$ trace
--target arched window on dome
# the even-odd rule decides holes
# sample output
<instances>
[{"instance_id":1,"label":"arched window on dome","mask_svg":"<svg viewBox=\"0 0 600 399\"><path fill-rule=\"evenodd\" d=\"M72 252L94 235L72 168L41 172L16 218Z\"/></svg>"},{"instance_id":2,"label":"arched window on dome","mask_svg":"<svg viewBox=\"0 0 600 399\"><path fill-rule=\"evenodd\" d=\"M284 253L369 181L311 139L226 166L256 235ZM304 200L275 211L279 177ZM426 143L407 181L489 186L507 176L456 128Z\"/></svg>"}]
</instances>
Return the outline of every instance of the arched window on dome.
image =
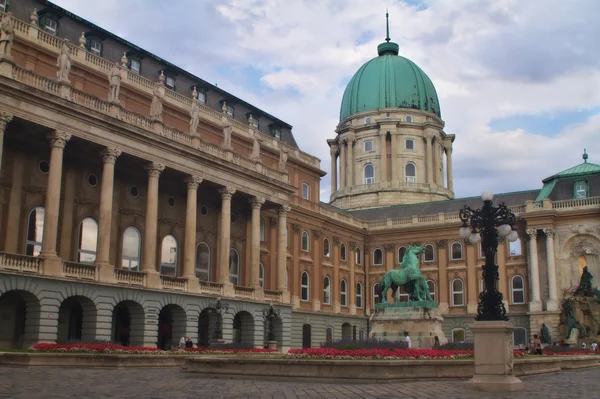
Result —
<instances>
[{"instance_id":1,"label":"arched window on dome","mask_svg":"<svg viewBox=\"0 0 600 399\"><path fill-rule=\"evenodd\" d=\"M371 163L367 163L364 168L363 170L364 178L364 184L374 184L374 167Z\"/></svg>"},{"instance_id":2,"label":"arched window on dome","mask_svg":"<svg viewBox=\"0 0 600 399\"><path fill-rule=\"evenodd\" d=\"M405 181L408 183L416 183L417 181L416 171L416 167L414 163L410 162L406 164L405 169Z\"/></svg>"}]
</instances>

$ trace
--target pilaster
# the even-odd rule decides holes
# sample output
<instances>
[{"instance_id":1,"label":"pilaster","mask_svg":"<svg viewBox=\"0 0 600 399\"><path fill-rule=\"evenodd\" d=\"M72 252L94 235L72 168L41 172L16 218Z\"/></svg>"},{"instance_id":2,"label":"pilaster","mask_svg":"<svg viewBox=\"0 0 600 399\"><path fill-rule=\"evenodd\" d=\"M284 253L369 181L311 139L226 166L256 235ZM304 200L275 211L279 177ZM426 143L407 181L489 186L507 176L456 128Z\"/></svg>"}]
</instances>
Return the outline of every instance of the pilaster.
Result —
<instances>
[{"instance_id":1,"label":"pilaster","mask_svg":"<svg viewBox=\"0 0 600 399\"><path fill-rule=\"evenodd\" d=\"M250 272L250 277L249 286L257 290L263 290L260 286L259 279L260 248L260 210L266 200L263 198L257 197L250 199L251 208L251 229L250 244L249 265L248 269Z\"/></svg>"},{"instance_id":2,"label":"pilaster","mask_svg":"<svg viewBox=\"0 0 600 399\"><path fill-rule=\"evenodd\" d=\"M159 288L160 284L159 271L157 271L156 258L157 234L158 212L159 179L160 175L164 170L165 166L159 163L153 162L145 166L148 173L148 183L146 205L146 224L144 234L142 264L142 270L146 275L147 286L150 288Z\"/></svg>"},{"instance_id":3,"label":"pilaster","mask_svg":"<svg viewBox=\"0 0 600 399\"><path fill-rule=\"evenodd\" d=\"M198 176L188 176L184 181L187 187L186 216L184 250L184 261L182 277L188 279L188 291L194 292L199 289L199 283L195 271L196 249L196 235L197 213L197 193L198 187L203 181L202 177Z\"/></svg>"},{"instance_id":4,"label":"pilaster","mask_svg":"<svg viewBox=\"0 0 600 399\"><path fill-rule=\"evenodd\" d=\"M529 238L529 244L530 270L529 274L531 291L531 300L529 303L529 311L534 312L542 311L542 305L540 297L539 269L538 262L537 239L537 229L528 229L527 234Z\"/></svg>"},{"instance_id":5,"label":"pilaster","mask_svg":"<svg viewBox=\"0 0 600 399\"><path fill-rule=\"evenodd\" d=\"M224 292L233 293L233 289L232 284L229 280L229 256L230 248L231 216L231 200L236 191L234 188L229 187L225 187L218 190L222 201L220 226L219 237L219 248L218 277L218 282L224 285Z\"/></svg>"},{"instance_id":6,"label":"pilaster","mask_svg":"<svg viewBox=\"0 0 600 399\"><path fill-rule=\"evenodd\" d=\"M542 230L546 236L547 267L548 277L549 297L546 303L546 311L555 311L559 310L557 294L556 269L554 242L555 229L551 228L546 228Z\"/></svg>"}]
</instances>

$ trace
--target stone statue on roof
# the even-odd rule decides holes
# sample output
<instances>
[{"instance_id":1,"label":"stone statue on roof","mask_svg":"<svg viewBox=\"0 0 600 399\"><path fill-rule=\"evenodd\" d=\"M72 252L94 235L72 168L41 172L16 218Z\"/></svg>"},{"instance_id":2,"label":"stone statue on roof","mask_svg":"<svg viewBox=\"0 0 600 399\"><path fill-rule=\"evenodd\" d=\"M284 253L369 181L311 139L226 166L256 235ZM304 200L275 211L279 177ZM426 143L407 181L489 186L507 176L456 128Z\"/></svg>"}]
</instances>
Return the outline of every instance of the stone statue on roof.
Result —
<instances>
[{"instance_id":1,"label":"stone statue on roof","mask_svg":"<svg viewBox=\"0 0 600 399\"><path fill-rule=\"evenodd\" d=\"M11 12L7 12L3 17L0 26L0 58L12 59L11 53L14 40L14 31L15 27Z\"/></svg>"},{"instance_id":2,"label":"stone statue on roof","mask_svg":"<svg viewBox=\"0 0 600 399\"><path fill-rule=\"evenodd\" d=\"M262 141L263 140L259 137L259 133L255 130L253 133L253 146L251 156L251 160L258 162L260 161L260 148Z\"/></svg>"},{"instance_id":3,"label":"stone statue on roof","mask_svg":"<svg viewBox=\"0 0 600 399\"><path fill-rule=\"evenodd\" d=\"M120 66L118 61L112 65L108 75L109 79L109 93L108 100L110 103L119 104L119 98L121 78L121 71Z\"/></svg>"},{"instance_id":4,"label":"stone statue on roof","mask_svg":"<svg viewBox=\"0 0 600 399\"><path fill-rule=\"evenodd\" d=\"M69 39L64 39L59 55L57 59L57 78L59 82L70 83L69 76L71 68L72 62L69 45Z\"/></svg>"},{"instance_id":5,"label":"stone statue on roof","mask_svg":"<svg viewBox=\"0 0 600 399\"><path fill-rule=\"evenodd\" d=\"M158 121L162 121L163 105L162 103L165 95L164 76L162 70L159 77L159 81L155 84L153 91L153 96L150 111L150 115L151 119Z\"/></svg>"},{"instance_id":6,"label":"stone statue on roof","mask_svg":"<svg viewBox=\"0 0 600 399\"><path fill-rule=\"evenodd\" d=\"M193 135L197 134L197 129L199 124L200 114L200 103L197 97L198 94L195 86L192 93L192 100L190 112L189 132Z\"/></svg>"},{"instance_id":7,"label":"stone statue on roof","mask_svg":"<svg viewBox=\"0 0 600 399\"><path fill-rule=\"evenodd\" d=\"M288 158L288 150L286 146L282 145L281 144L280 149L279 168L281 170L285 170Z\"/></svg>"}]
</instances>

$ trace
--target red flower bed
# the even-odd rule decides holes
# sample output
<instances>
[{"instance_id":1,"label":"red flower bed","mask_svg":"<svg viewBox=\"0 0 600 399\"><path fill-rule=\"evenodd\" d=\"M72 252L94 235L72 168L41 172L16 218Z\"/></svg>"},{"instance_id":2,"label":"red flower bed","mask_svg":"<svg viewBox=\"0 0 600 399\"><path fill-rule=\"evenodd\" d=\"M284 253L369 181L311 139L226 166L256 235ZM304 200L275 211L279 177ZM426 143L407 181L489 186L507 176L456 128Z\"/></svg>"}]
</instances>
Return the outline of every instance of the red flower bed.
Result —
<instances>
[{"instance_id":1,"label":"red flower bed","mask_svg":"<svg viewBox=\"0 0 600 399\"><path fill-rule=\"evenodd\" d=\"M571 351L543 351L542 356L564 356L585 355L595 355L594 351L578 350ZM540 356L533 354L529 353L523 350L515 350L515 357L536 356Z\"/></svg>"},{"instance_id":2,"label":"red flower bed","mask_svg":"<svg viewBox=\"0 0 600 399\"><path fill-rule=\"evenodd\" d=\"M473 350L443 350L421 349L398 349L394 348L386 349L364 349L344 350L329 348L311 348L309 349L293 349L288 352L288 357L297 358L330 359L386 359L390 360L413 359L451 359L468 358L473 356Z\"/></svg>"},{"instance_id":3,"label":"red flower bed","mask_svg":"<svg viewBox=\"0 0 600 399\"><path fill-rule=\"evenodd\" d=\"M277 351L261 348L239 349L215 348L186 348L182 350L172 351L165 351L151 347L138 347L124 346L117 344L62 344L40 343L32 346L30 350L38 352L51 352L55 353L59 352L78 353L94 353L117 354L182 354L227 354L250 353L271 353Z\"/></svg>"},{"instance_id":4,"label":"red flower bed","mask_svg":"<svg viewBox=\"0 0 600 399\"><path fill-rule=\"evenodd\" d=\"M235 349L221 348L201 347L196 348L188 348L182 349L186 352L191 353L197 353L201 354L206 353L206 354L215 353L230 353L234 354L253 353L279 353L275 350L264 348L257 348Z\"/></svg>"}]
</instances>

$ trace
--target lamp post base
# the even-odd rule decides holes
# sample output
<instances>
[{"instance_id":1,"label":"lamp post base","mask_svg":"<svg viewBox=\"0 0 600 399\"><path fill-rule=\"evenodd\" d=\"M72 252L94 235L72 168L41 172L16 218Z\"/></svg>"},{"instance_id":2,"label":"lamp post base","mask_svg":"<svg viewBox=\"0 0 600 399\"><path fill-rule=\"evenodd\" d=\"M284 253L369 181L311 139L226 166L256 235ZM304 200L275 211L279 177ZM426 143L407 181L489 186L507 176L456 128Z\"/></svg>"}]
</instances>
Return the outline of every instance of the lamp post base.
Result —
<instances>
[{"instance_id":1,"label":"lamp post base","mask_svg":"<svg viewBox=\"0 0 600 399\"><path fill-rule=\"evenodd\" d=\"M523 384L521 380L513 375L474 375L473 378L468 381L465 386L469 389L478 391L493 392L511 392L523 390Z\"/></svg>"}]
</instances>

